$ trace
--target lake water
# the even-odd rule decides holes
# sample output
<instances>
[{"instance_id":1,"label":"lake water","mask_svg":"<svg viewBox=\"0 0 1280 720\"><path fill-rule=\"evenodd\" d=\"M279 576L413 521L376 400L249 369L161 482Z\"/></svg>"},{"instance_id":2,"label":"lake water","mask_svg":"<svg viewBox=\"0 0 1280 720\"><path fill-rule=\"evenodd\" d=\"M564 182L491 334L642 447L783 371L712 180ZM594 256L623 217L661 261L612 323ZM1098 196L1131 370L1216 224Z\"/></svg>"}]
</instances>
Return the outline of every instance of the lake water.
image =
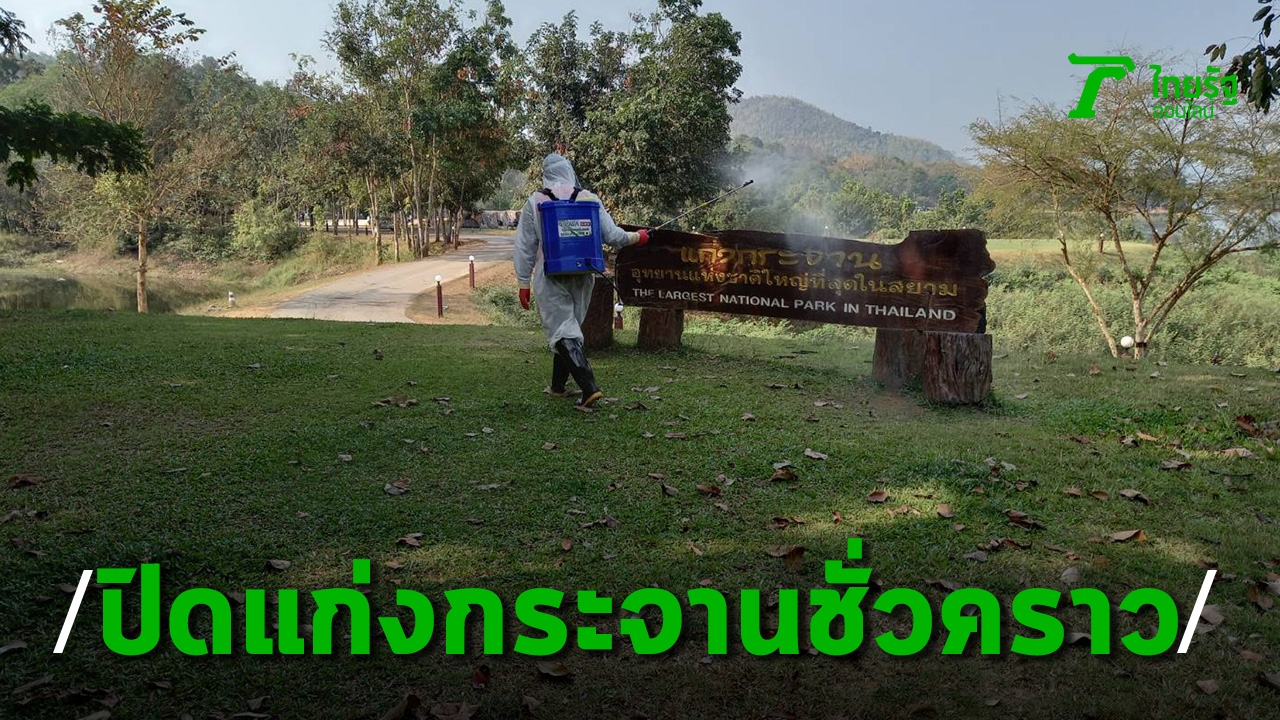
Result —
<instances>
[{"instance_id":1,"label":"lake water","mask_svg":"<svg viewBox=\"0 0 1280 720\"><path fill-rule=\"evenodd\" d=\"M136 311L136 281L133 276L89 275L79 277L24 271L0 270L0 311L66 309ZM148 280L149 312L158 314L171 313L183 307L201 303L225 305L227 292L236 288L219 283L185 280L157 279Z\"/></svg>"}]
</instances>

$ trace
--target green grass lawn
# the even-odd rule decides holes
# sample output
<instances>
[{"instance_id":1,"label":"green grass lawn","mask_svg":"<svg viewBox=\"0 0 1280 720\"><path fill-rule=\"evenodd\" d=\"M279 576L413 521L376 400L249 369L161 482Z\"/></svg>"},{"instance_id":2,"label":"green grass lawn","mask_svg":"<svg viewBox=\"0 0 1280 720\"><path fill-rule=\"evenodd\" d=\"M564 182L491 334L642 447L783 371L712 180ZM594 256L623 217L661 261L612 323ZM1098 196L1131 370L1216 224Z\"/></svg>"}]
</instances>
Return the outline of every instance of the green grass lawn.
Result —
<instances>
[{"instance_id":1,"label":"green grass lawn","mask_svg":"<svg viewBox=\"0 0 1280 720\"><path fill-rule=\"evenodd\" d=\"M0 646L28 644L0 655L0 716L79 719L112 704L113 718L229 718L269 695L260 712L279 718L379 718L410 692L434 703L478 703L477 718L518 718L524 696L538 700L537 718L1277 717L1280 694L1259 684L1259 673L1280 673L1280 610L1264 611L1248 588L1280 563L1280 465L1273 442L1245 436L1235 418L1251 414L1262 427L1280 420L1280 377L1261 369L1143 364L1084 357L1004 356L996 361L996 398L984 410L931 409L914 396L882 394L869 379L871 344L686 335L687 350L653 357L624 347L593 356L599 377L614 400L588 415L543 394L551 362L540 335L523 329L390 326L64 313L0 316L0 478L25 473L45 478L37 487L0 490ZM531 657L446 656L441 641L445 590L478 586L495 590L510 603L525 589L594 590L617 599L653 584L680 594L705 584L725 591L822 588L822 561L841 558L849 536L861 536L882 587L916 587L940 607L937 579L992 590L1006 603L1029 586L1069 590L1061 575L1070 567L1117 604L1132 589L1155 586L1175 596L1185 620L1210 562L1229 574L1210 595L1226 621L1177 657L1094 656L1078 645L1046 659L941 656L941 637L914 659L891 659L869 641L855 658L751 658L738 653L708 663L695 631L672 655L640 659L620 640L612 653L566 652L560 659L576 674L570 683L545 680ZM373 609L390 614L396 588L418 588L437 604L437 640L421 657L393 657L377 633L370 658L185 658L168 645L142 659L115 658L101 643L101 592L90 590L64 655L51 654L71 597L63 588L87 568L162 563L166 602L184 588L349 588L354 558L374 561ZM1031 547L990 552L987 563L964 558L980 546L1006 537ZM781 545L808 549L795 571L767 551ZM1142 529L1148 543L1098 542L1114 533ZM1007 510L1028 512L1044 529L1011 527ZM797 480L771 483L775 462L793 462ZM1063 610L1069 629L1088 632L1084 611ZM1116 616L1115 637L1152 625ZM481 664L493 672L486 691L470 687ZM49 684L15 695L9 691L48 674ZM420 400L416 407L374 406L385 398ZM1190 470L1162 471L1162 462L1186 458ZM423 533L420 549L396 544L409 533ZM698 483L719 485L722 497L699 494ZM1222 457L1231 448L1249 448L1253 459ZM284 573L266 570L274 558L293 563ZM408 493L391 497L384 487L406 481ZM1122 498L1128 488L1142 492L1149 505ZM884 505L867 501L877 489L891 494ZM1221 686L1212 696L1196 686L1207 679ZM876 618L869 639L890 625ZM583 524L609 517L617 526Z\"/></svg>"}]
</instances>

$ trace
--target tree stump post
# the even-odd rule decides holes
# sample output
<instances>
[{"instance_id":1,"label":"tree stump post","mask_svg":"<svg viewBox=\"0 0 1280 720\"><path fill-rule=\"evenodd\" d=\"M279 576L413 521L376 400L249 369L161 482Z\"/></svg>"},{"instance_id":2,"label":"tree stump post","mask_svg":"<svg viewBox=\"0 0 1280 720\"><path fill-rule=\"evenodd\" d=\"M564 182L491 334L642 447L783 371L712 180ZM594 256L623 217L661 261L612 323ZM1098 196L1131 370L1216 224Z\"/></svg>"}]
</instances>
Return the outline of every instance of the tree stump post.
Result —
<instances>
[{"instance_id":1,"label":"tree stump post","mask_svg":"<svg viewBox=\"0 0 1280 720\"><path fill-rule=\"evenodd\" d=\"M588 350L597 350L611 347L614 343L613 309L614 303L613 289L608 283L597 280L594 285L588 311L582 327L584 338L584 347Z\"/></svg>"},{"instance_id":2,"label":"tree stump post","mask_svg":"<svg viewBox=\"0 0 1280 720\"><path fill-rule=\"evenodd\" d=\"M925 345L923 379L924 396L930 402L949 405L975 405L985 403L990 396L993 380L992 368L993 356L993 343L991 335L969 333L927 332L925 336Z\"/></svg>"},{"instance_id":3,"label":"tree stump post","mask_svg":"<svg viewBox=\"0 0 1280 720\"><path fill-rule=\"evenodd\" d=\"M662 351L681 348L684 325L684 310L675 310L642 309L638 337L638 349L645 351Z\"/></svg>"},{"instance_id":4,"label":"tree stump post","mask_svg":"<svg viewBox=\"0 0 1280 720\"><path fill-rule=\"evenodd\" d=\"M918 383L922 380L925 363L925 333L917 330L887 329L879 329L876 333L875 347L873 358L873 371L874 379L890 391L898 391L904 388Z\"/></svg>"}]
</instances>

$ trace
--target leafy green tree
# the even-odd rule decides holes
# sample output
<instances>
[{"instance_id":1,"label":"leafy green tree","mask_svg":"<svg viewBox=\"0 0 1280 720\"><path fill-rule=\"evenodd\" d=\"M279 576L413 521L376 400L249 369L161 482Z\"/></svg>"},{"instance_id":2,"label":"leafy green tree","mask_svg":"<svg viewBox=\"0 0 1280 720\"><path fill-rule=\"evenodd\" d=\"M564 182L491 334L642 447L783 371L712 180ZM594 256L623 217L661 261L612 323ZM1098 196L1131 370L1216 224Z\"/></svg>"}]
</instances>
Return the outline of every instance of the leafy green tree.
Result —
<instances>
[{"instance_id":1,"label":"leafy green tree","mask_svg":"<svg viewBox=\"0 0 1280 720\"><path fill-rule=\"evenodd\" d=\"M23 190L35 184L37 177L36 160L41 158L73 164L78 170L91 176L110 170L120 173L141 170L144 163L140 134L134 127L72 112L56 113L45 103L29 99L20 109L0 107L0 164L6 164L6 183ZM25 42L29 41L23 22L8 11L0 9L0 50L8 80L16 79L21 66L17 63L27 52Z\"/></svg>"},{"instance_id":2,"label":"leafy green tree","mask_svg":"<svg viewBox=\"0 0 1280 720\"><path fill-rule=\"evenodd\" d=\"M1136 73L1122 81L1104 84L1096 120L1070 119L1065 111L1047 104L1034 105L1008 123L976 122L971 129L985 160L1028 191L1050 199L1065 267L1086 295L1101 333L1117 356L1116 329L1130 329L1141 358L1180 302L1224 258L1277 246L1280 194L1276 193L1275 178L1280 176L1280 122L1244 109L1219 112L1213 120L1154 118L1149 76ZM1116 255L1129 288L1132 316L1127 319L1108 317L1095 298L1091 284L1074 262L1068 219L1072 214L1095 218L1104 229L1104 237ZM1123 241L1135 219L1145 228L1151 252L1131 253Z\"/></svg>"},{"instance_id":3,"label":"leafy green tree","mask_svg":"<svg viewBox=\"0 0 1280 720\"><path fill-rule=\"evenodd\" d=\"M717 194L729 182L730 105L742 96L735 86L743 70L738 60L740 35L720 13L700 14L701 0L659 0L658 11L640 21L629 42L640 55L635 64L628 68L620 90L605 95L589 110L587 129L573 148L583 167L580 171L622 216L638 224L655 224Z\"/></svg>"},{"instance_id":4,"label":"leafy green tree","mask_svg":"<svg viewBox=\"0 0 1280 720\"><path fill-rule=\"evenodd\" d=\"M149 229L165 213L184 203L198 183L208 156L221 150L213 143L194 150L186 141L190 123L191 89L184 86L186 80L180 52L203 34L183 13L175 13L157 0L101 0L94 6L98 19L92 22L79 12L56 23L59 58L63 71L63 90L69 103L110 123L130 125L142 129L146 168L134 175L100 179L95 188L96 194L125 227L133 227L137 244L137 311L147 313L147 269Z\"/></svg>"},{"instance_id":5,"label":"leafy green tree","mask_svg":"<svg viewBox=\"0 0 1280 720\"><path fill-rule=\"evenodd\" d=\"M462 214L497 190L504 172L514 161L511 123L504 121L507 106L518 92L512 85L512 77L505 71L517 50L509 35L510 22L501 3L491 0L484 20L474 27L463 29L454 46L433 77L432 95L438 99L417 109L415 127L439 152L441 179L439 190L441 205L453 219L452 240L458 244Z\"/></svg>"},{"instance_id":6,"label":"leafy green tree","mask_svg":"<svg viewBox=\"0 0 1280 720\"><path fill-rule=\"evenodd\" d=\"M587 130L589 112L611 94L621 91L628 70L627 57L631 39L625 34L606 30L597 22L590 27L589 42L579 38L577 14L571 11L558 24L544 23L532 36L527 44L524 72L527 78L526 127L536 146L547 151L559 144L578 146L579 137Z\"/></svg>"},{"instance_id":7,"label":"leafy green tree","mask_svg":"<svg viewBox=\"0 0 1280 720\"><path fill-rule=\"evenodd\" d=\"M1269 112L1273 101L1280 96L1280 43L1266 44L1271 35L1277 16L1277 4L1272 0L1259 0L1260 7L1253 17L1253 22L1260 23L1256 44L1233 58L1227 74L1237 74L1242 92L1249 103L1264 113ZM1224 43L1208 47L1205 53L1213 63L1225 58L1228 46Z\"/></svg>"},{"instance_id":8,"label":"leafy green tree","mask_svg":"<svg viewBox=\"0 0 1280 720\"><path fill-rule=\"evenodd\" d=\"M415 115L422 106L434 100L429 93L431 76L452 47L461 28L460 4L455 0L442 4L436 0L341 0L335 8L333 26L326 37L327 44L339 60L347 78L369 94L382 95L394 101L397 108L402 146L410 159L410 192L416 224L414 250L421 255L428 252L426 217L435 206L435 182L438 171L441 148L436 144L424 144L423 135L415 128ZM427 193L425 206L422 196L424 185Z\"/></svg>"}]
</instances>

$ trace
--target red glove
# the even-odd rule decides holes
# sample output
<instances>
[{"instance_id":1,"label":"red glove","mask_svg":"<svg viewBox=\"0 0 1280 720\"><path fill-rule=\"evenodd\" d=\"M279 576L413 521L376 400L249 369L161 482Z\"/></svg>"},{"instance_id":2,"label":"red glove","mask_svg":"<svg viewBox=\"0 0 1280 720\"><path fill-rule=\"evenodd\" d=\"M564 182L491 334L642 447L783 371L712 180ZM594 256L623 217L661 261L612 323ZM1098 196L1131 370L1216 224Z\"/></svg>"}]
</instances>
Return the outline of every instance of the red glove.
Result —
<instances>
[{"instance_id":1,"label":"red glove","mask_svg":"<svg viewBox=\"0 0 1280 720\"><path fill-rule=\"evenodd\" d=\"M646 229L642 229L638 231L639 241L637 245L641 247L645 246L650 240L650 231Z\"/></svg>"},{"instance_id":2,"label":"red glove","mask_svg":"<svg viewBox=\"0 0 1280 720\"><path fill-rule=\"evenodd\" d=\"M519 298L521 306L525 310L530 310L531 291L527 288L523 288L519 290Z\"/></svg>"}]
</instances>

